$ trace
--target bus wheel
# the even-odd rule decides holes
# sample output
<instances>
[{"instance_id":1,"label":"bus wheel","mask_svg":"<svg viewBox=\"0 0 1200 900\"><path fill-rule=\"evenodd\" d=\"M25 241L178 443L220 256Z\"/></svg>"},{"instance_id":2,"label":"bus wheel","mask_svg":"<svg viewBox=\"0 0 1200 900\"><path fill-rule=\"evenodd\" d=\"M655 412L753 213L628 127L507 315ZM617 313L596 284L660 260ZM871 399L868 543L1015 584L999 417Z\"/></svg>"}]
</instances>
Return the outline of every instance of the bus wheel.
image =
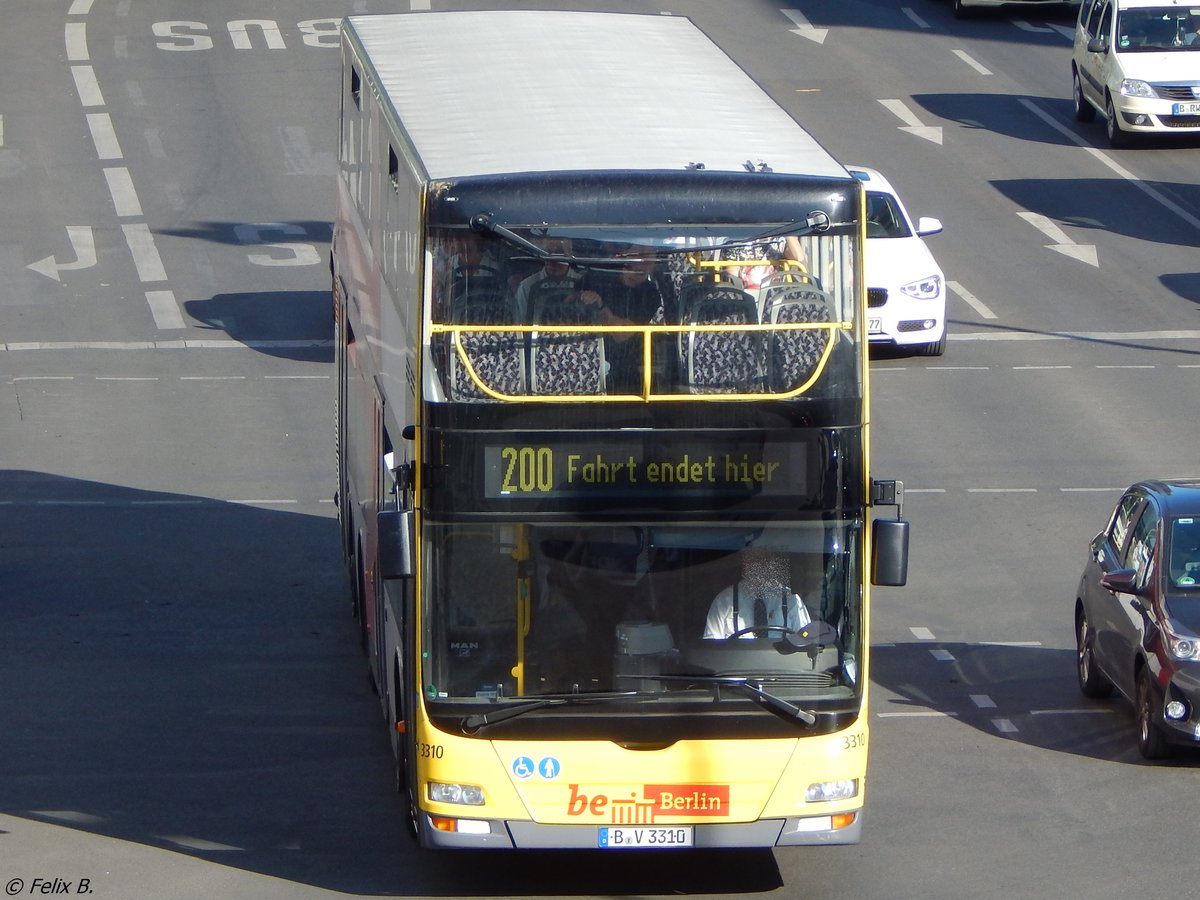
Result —
<instances>
[{"instance_id":1,"label":"bus wheel","mask_svg":"<svg viewBox=\"0 0 1200 900\"><path fill-rule=\"evenodd\" d=\"M401 732L397 734L394 768L394 785L396 792L403 800L405 809L406 831L415 839L419 838L417 826L417 810L414 797L415 787L413 780L415 776L414 749L408 732ZM405 715L400 700L404 691L400 668L397 661L393 670L394 695L393 706L393 728L398 730L398 723L404 720Z\"/></svg>"},{"instance_id":2,"label":"bus wheel","mask_svg":"<svg viewBox=\"0 0 1200 900\"><path fill-rule=\"evenodd\" d=\"M395 788L404 806L405 830L415 840L419 840L419 832L417 824L418 811L414 794L415 790L410 773L410 767L406 761L411 758L411 751L407 736L402 736L401 741L402 746L400 753L395 762Z\"/></svg>"}]
</instances>

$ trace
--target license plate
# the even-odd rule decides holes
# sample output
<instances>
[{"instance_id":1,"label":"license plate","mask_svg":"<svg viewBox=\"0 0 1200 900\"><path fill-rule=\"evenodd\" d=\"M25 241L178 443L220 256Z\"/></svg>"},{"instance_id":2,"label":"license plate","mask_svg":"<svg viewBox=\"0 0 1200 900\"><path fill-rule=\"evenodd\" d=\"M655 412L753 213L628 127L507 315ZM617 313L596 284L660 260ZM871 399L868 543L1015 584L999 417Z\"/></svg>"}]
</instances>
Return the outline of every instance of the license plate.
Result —
<instances>
[{"instance_id":1,"label":"license plate","mask_svg":"<svg viewBox=\"0 0 1200 900\"><path fill-rule=\"evenodd\" d=\"M1172 114L1178 116L1191 116L1200 115L1200 102L1183 102L1172 104Z\"/></svg>"},{"instance_id":2,"label":"license plate","mask_svg":"<svg viewBox=\"0 0 1200 900\"><path fill-rule=\"evenodd\" d=\"M689 826L622 826L618 827L599 827L598 832L598 847L602 849L669 848L689 848L693 846L693 828Z\"/></svg>"},{"instance_id":3,"label":"license plate","mask_svg":"<svg viewBox=\"0 0 1200 900\"><path fill-rule=\"evenodd\" d=\"M882 333L882 323L881 318L868 318L868 329L870 333Z\"/></svg>"}]
</instances>

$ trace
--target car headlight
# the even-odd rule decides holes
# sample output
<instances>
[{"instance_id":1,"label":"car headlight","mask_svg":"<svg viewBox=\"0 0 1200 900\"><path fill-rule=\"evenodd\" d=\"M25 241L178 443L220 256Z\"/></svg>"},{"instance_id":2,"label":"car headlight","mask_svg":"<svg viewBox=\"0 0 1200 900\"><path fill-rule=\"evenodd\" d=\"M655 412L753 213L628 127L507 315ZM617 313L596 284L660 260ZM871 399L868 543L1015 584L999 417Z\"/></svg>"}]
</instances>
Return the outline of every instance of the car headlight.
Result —
<instances>
[{"instance_id":1,"label":"car headlight","mask_svg":"<svg viewBox=\"0 0 1200 900\"><path fill-rule=\"evenodd\" d=\"M1164 635L1167 647L1173 657L1180 660L1200 660L1200 638L1186 630L1172 624L1164 627Z\"/></svg>"},{"instance_id":2,"label":"car headlight","mask_svg":"<svg viewBox=\"0 0 1200 900\"><path fill-rule=\"evenodd\" d=\"M1119 93L1125 96L1149 98L1155 97L1155 93L1149 84L1145 81L1133 79L1123 79L1119 88Z\"/></svg>"},{"instance_id":3,"label":"car headlight","mask_svg":"<svg viewBox=\"0 0 1200 900\"><path fill-rule=\"evenodd\" d=\"M917 299L925 300L934 299L941 295L941 278L935 274L925 278L903 285L900 289L904 294Z\"/></svg>"}]
</instances>

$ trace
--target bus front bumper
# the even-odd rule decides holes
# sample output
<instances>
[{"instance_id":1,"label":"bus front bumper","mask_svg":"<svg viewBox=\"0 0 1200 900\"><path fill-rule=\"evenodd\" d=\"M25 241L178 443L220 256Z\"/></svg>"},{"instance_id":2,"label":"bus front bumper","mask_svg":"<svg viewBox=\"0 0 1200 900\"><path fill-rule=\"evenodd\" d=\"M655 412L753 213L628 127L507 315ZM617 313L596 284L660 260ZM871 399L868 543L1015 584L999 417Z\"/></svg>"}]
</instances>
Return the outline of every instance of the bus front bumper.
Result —
<instances>
[{"instance_id":1,"label":"bus front bumper","mask_svg":"<svg viewBox=\"0 0 1200 900\"><path fill-rule=\"evenodd\" d=\"M439 849L600 849L599 827L589 825L551 825L522 821L486 820L454 820L454 831L448 827L451 820L439 819L440 827L435 827L434 819L424 813L420 814L421 846ZM693 824L691 848L721 849L848 844L858 843L861 837L862 814L859 810L850 824L834 829L832 817L828 816L762 820L748 823L708 824Z\"/></svg>"}]
</instances>

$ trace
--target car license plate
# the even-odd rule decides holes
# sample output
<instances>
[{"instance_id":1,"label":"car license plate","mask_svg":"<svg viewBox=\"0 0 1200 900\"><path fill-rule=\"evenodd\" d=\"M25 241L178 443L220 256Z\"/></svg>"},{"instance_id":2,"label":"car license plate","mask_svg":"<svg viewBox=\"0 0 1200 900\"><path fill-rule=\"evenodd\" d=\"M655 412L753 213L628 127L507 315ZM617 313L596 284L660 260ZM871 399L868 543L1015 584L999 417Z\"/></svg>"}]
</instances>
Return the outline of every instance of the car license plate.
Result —
<instances>
[{"instance_id":1,"label":"car license plate","mask_svg":"<svg viewBox=\"0 0 1200 900\"><path fill-rule=\"evenodd\" d=\"M689 848L693 846L693 828L689 826L621 826L617 827L599 827L598 832L598 848L605 849L667 848Z\"/></svg>"},{"instance_id":2,"label":"car license plate","mask_svg":"<svg viewBox=\"0 0 1200 900\"><path fill-rule=\"evenodd\" d=\"M868 329L870 333L882 333L882 323L881 318L868 318Z\"/></svg>"},{"instance_id":3,"label":"car license plate","mask_svg":"<svg viewBox=\"0 0 1200 900\"><path fill-rule=\"evenodd\" d=\"M1200 115L1200 102L1183 102L1172 104L1172 114L1178 116L1191 116Z\"/></svg>"}]
</instances>

